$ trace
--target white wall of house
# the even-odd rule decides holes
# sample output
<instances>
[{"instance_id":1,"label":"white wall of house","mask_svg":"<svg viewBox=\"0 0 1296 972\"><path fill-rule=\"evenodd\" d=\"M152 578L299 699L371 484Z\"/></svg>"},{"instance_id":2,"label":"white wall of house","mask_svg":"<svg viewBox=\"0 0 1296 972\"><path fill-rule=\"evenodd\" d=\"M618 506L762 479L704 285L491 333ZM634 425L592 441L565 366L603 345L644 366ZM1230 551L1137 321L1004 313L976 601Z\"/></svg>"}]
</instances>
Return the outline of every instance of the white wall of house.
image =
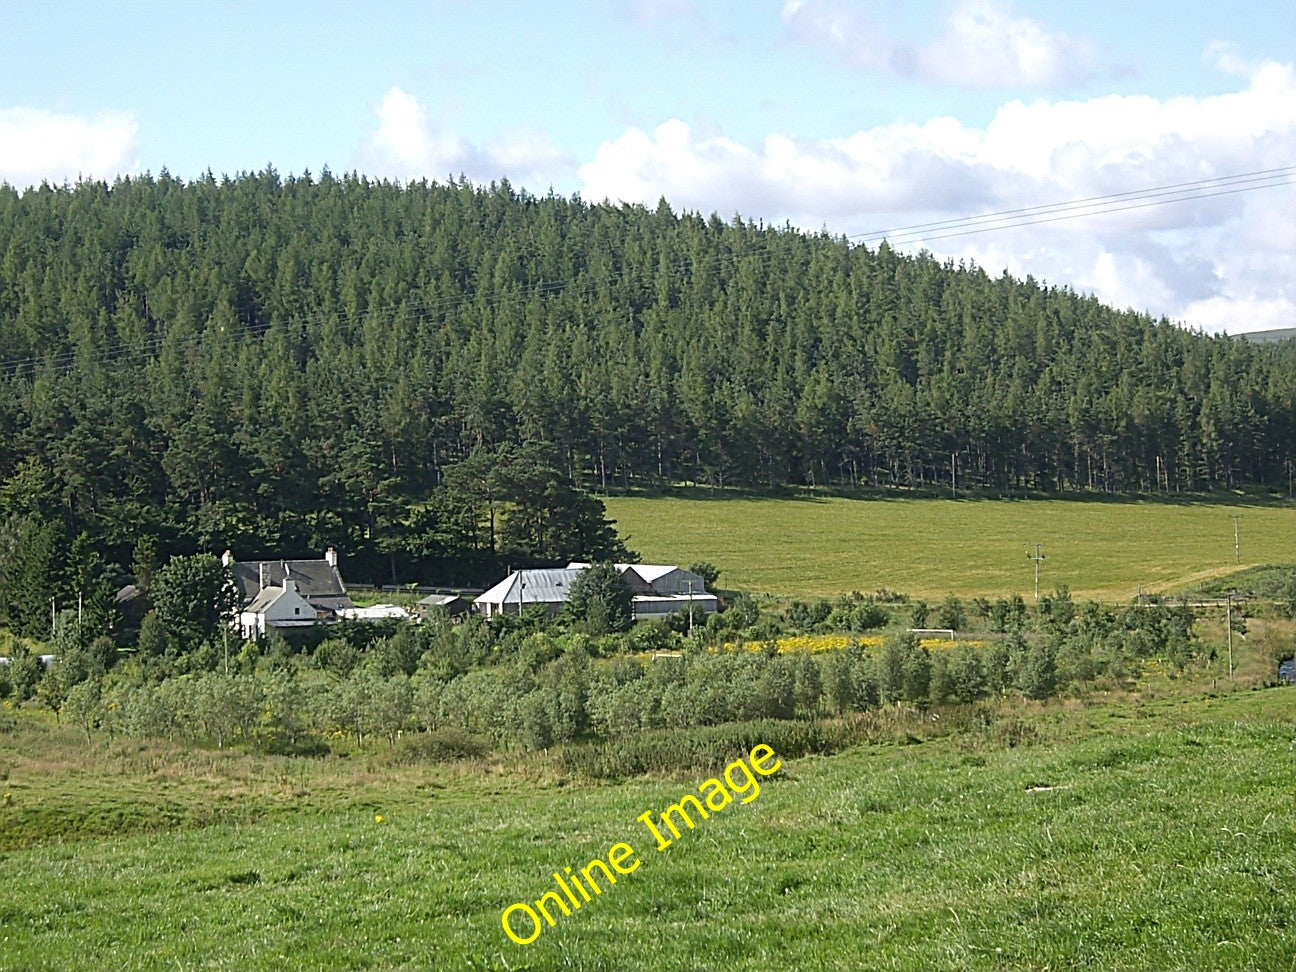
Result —
<instances>
[{"instance_id":1,"label":"white wall of house","mask_svg":"<svg viewBox=\"0 0 1296 972\"><path fill-rule=\"evenodd\" d=\"M282 591L273 601L256 611L244 611L240 613L240 628L244 638L262 638L272 628L308 626L315 623L317 615L316 609L297 592L296 583L285 579Z\"/></svg>"}]
</instances>

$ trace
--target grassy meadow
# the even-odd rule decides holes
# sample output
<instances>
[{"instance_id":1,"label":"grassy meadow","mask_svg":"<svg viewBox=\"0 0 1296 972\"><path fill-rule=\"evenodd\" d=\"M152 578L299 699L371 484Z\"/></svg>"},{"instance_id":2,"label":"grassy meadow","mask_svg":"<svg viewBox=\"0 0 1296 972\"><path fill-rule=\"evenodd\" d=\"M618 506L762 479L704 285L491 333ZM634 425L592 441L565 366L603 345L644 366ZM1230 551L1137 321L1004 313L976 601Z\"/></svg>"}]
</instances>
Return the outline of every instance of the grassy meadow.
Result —
<instances>
[{"instance_id":1,"label":"grassy meadow","mask_svg":"<svg viewBox=\"0 0 1296 972\"><path fill-rule=\"evenodd\" d=\"M887 589L921 597L1034 595L1033 565L1026 555L1036 542L1044 544L1040 588L1047 592L1064 583L1077 598L1124 601L1133 598L1140 588L1153 593L1174 592L1240 569L1235 560L1233 515L1241 514L1241 567L1296 561L1296 503L873 498L855 499L836 497L758 498L701 490L663 497L613 496L604 501L621 534L646 562L686 564L705 559L721 569L721 586L807 598Z\"/></svg>"},{"instance_id":2,"label":"grassy meadow","mask_svg":"<svg viewBox=\"0 0 1296 972\"><path fill-rule=\"evenodd\" d=\"M1296 970L1296 686L1263 687L1296 631L1290 618L1256 617L1237 646L1236 679L1220 664L1182 674L1149 663L1130 694L1099 689L1042 704L1015 698L927 712L893 704L856 717L865 743L832 755L787 759L751 802L720 809L659 853L638 816L676 803L713 773L684 765L673 773L597 783L566 769L561 751L504 751L453 763L417 762L398 746L330 738L333 754L315 759L83 733L31 704L16 710L0 703L0 972L75 970L760 970ZM1242 512L1243 565L1292 559L1296 506L1092 502L701 498L612 498L608 510L648 561L710 560L723 570L722 585L808 597L884 587L930 598L1031 592L1026 542L1045 542L1044 589L1066 583L1078 597L1126 599L1137 590L1201 589L1233 570L1231 513ZM555 889L553 873L582 867L621 841L631 845L641 865L525 946L509 941L499 921L504 909ZM1197 633L1212 645L1223 645L1222 618L1201 618ZM831 647L825 637L794 639L797 651Z\"/></svg>"},{"instance_id":3,"label":"grassy meadow","mask_svg":"<svg viewBox=\"0 0 1296 972\"><path fill-rule=\"evenodd\" d=\"M0 967L7 970L126 969L1072 969L1292 969L1296 948L1296 835L1293 830L1292 688L1191 699L1163 698L1111 706L1071 704L986 714L946 728L921 715L879 742L834 756L787 761L750 804L726 807L660 853L636 817L695 791L705 772L595 786L564 775L546 754L520 755L488 766L388 766L377 750L322 761L185 749L160 742L85 740L27 711L10 716L1 740ZM536 900L565 866L580 867L621 840L632 844L641 866L524 947L505 938L499 916L513 902Z\"/></svg>"}]
</instances>

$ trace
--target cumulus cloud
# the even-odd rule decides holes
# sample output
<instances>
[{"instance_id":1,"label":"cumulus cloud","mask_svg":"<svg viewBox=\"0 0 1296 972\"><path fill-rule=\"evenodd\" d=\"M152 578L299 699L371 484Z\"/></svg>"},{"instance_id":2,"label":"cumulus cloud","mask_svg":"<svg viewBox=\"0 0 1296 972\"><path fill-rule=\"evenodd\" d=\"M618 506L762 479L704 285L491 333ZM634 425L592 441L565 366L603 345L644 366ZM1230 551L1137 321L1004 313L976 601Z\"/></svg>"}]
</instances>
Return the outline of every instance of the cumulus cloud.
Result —
<instances>
[{"instance_id":1,"label":"cumulus cloud","mask_svg":"<svg viewBox=\"0 0 1296 972\"><path fill-rule=\"evenodd\" d=\"M722 136L696 138L687 123L672 118L650 133L634 128L599 146L592 161L579 169L586 198L650 202L662 195L685 208L751 213L760 211L826 217L965 204L989 197L987 179L994 174L972 158L971 144L977 136L948 117L919 126L903 123L873 129L842 138L815 140L773 134L755 149Z\"/></svg>"},{"instance_id":2,"label":"cumulus cloud","mask_svg":"<svg viewBox=\"0 0 1296 972\"><path fill-rule=\"evenodd\" d=\"M922 43L910 43L894 37L886 25L839 0L788 0L782 9L782 18L793 37L824 47L851 63L866 69L889 71L900 75L970 87L1021 86L1055 88L1087 80L1098 72L1097 49L1090 41L1049 29L1037 19L1015 16L1009 4L998 0L961 0L952 8L938 35Z\"/></svg>"},{"instance_id":3,"label":"cumulus cloud","mask_svg":"<svg viewBox=\"0 0 1296 972\"><path fill-rule=\"evenodd\" d=\"M376 109L377 127L364 142L358 154L361 168L375 174L403 180L426 178L442 180L463 174L476 181L489 182L504 177L541 193L570 174L574 164L570 156L556 148L544 133L523 130L509 132L476 145L453 132L446 130L430 119L426 107L413 96L397 87L391 87Z\"/></svg>"},{"instance_id":4,"label":"cumulus cloud","mask_svg":"<svg viewBox=\"0 0 1296 972\"><path fill-rule=\"evenodd\" d=\"M21 189L47 181L53 184L76 181L80 178L110 179L118 175L136 173L139 169L138 124L131 113L104 110L93 115L62 114L37 108L0 108L0 181Z\"/></svg>"},{"instance_id":5,"label":"cumulus cloud","mask_svg":"<svg viewBox=\"0 0 1296 972\"><path fill-rule=\"evenodd\" d=\"M953 118L896 123L825 140L774 134L750 146L719 134L698 135L684 122L674 118L649 131L633 128L602 144L579 173L584 197L654 203L661 196L684 208L733 214L857 234L933 220L1004 211L1287 166L1296 155L1296 74L1292 66L1269 62L1252 66L1239 90L1215 96L1160 99L1140 96L1005 103L984 128L968 126ZM1211 196L1189 194L1167 205L1141 206L1147 199L1129 199L1125 210L955 237L948 231L906 238L935 252L1092 291L1108 302L1186 320L1198 326L1237 330L1296 323L1296 297L1287 281L1296 280L1296 228L1291 217L1295 195L1289 181L1284 187Z\"/></svg>"}]
</instances>

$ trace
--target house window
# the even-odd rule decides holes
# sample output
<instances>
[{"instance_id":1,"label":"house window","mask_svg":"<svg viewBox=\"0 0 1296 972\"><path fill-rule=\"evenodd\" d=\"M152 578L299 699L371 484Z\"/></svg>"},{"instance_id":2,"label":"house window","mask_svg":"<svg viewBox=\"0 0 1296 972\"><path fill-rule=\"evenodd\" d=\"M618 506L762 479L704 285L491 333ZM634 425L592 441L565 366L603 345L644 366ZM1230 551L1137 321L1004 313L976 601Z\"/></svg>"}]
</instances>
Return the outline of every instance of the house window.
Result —
<instances>
[{"instance_id":1,"label":"house window","mask_svg":"<svg viewBox=\"0 0 1296 972\"><path fill-rule=\"evenodd\" d=\"M294 614L296 615L300 615L300 607L295 607L294 610Z\"/></svg>"}]
</instances>

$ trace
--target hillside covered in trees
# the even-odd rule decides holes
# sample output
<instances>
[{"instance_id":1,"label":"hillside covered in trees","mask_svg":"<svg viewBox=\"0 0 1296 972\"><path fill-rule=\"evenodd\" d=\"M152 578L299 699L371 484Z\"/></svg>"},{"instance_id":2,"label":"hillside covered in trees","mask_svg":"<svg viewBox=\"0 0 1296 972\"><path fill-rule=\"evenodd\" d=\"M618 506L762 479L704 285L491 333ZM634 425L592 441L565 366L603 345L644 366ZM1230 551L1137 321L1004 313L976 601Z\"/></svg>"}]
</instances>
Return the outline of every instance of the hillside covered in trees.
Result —
<instances>
[{"instance_id":1,"label":"hillside covered in trees","mask_svg":"<svg viewBox=\"0 0 1296 972\"><path fill-rule=\"evenodd\" d=\"M375 183L359 177L282 177L272 170L231 179L147 177L18 192L0 186L0 513L5 551L44 526L124 564L142 536L164 551L234 548L241 557L342 546L354 564L455 566L463 574L506 556L539 561L616 540L574 487L602 489L688 480L719 485L951 483L964 487L1173 492L1288 484L1296 454L1296 341L1260 345L1196 334L1057 288L833 238L690 214L521 194L503 185ZM571 523L533 522L521 511L577 508ZM496 502L512 503L512 537L495 534Z\"/></svg>"}]
</instances>

